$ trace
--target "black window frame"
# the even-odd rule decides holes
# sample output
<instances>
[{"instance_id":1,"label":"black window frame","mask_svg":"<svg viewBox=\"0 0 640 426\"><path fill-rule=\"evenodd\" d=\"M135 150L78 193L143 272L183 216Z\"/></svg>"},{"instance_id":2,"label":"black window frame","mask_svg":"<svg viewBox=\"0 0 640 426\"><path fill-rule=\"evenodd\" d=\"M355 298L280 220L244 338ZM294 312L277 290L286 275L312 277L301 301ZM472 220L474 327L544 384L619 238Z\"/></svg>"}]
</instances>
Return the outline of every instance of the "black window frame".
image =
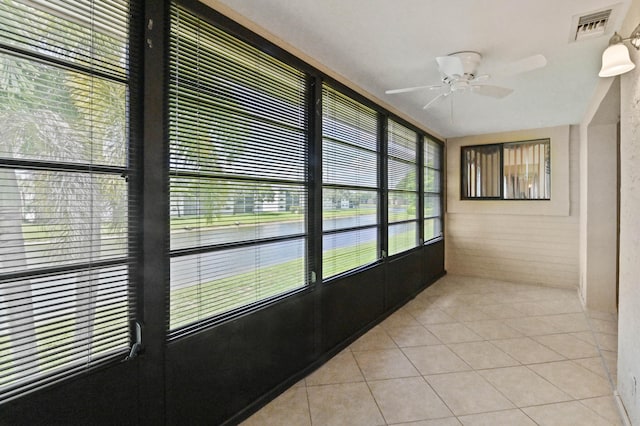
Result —
<instances>
[{"instance_id":1,"label":"black window frame","mask_svg":"<svg viewBox=\"0 0 640 426\"><path fill-rule=\"evenodd\" d=\"M284 243L302 239L304 247L303 261L304 265L303 281L296 287L283 292L248 303L187 323L171 327L171 311L167 327L168 341L236 317L250 311L269 305L289 296L309 290L313 282L313 278L310 253L313 245L310 229L311 217L308 205L310 201L311 187L311 178L308 146L303 148L302 180L297 180L236 175L230 173L218 175L210 172L186 172L175 169L168 163L168 174L169 180L183 176L208 179L216 179L237 184L256 182L263 184L303 185L305 194L304 224L303 232L287 235L215 243L182 248L169 248L168 256L171 267L171 260L187 256L198 256L202 254L212 254L266 246L270 244ZM265 49L263 43L256 43L256 39L248 37L246 33L232 22L221 19L220 21L208 18L210 10L203 5L195 5L182 1L171 1L170 8L172 17L174 8L189 15L188 19L200 21L200 25L207 26L235 40L234 42L245 46L248 51L256 51L258 55L265 55L274 60L305 75L305 103L303 107L306 118L305 141L309 143L310 134L313 130L312 113L309 109L309 99L311 98L312 82L308 72L295 61L290 61L275 54L269 49ZM170 114L167 110L167 123L171 123ZM167 298L171 300L170 287ZM168 84L171 88L171 75Z\"/></svg>"},{"instance_id":2,"label":"black window frame","mask_svg":"<svg viewBox=\"0 0 640 426\"><path fill-rule=\"evenodd\" d=\"M39 268L0 274L0 285L16 280L53 280L52 288L62 285L54 280L64 280L66 274L86 274L91 284L82 290L97 294L99 285L93 284L102 268L122 267L127 272L123 275L126 282L126 327L122 327L122 334L126 334L127 343L96 359L79 362L75 357L50 370L35 376L26 378L2 391L0 395L0 404L31 392L135 358L141 347L136 344L143 312L141 271L142 267L142 164L141 148L142 144L142 46L140 32L143 26L142 5L135 0L131 0L121 9L119 4L116 8L128 18L118 21L128 28L128 36L124 43L126 47L126 65L117 66L93 60L95 54L92 50L76 57L67 53L76 51L54 46L42 51L0 39L0 54L28 62L108 83L124 86L124 158L121 165L84 159L10 158L0 155L0 169L23 170L34 173L64 173L89 180L94 184L94 179L111 178L115 181L122 181L125 189L126 237L124 253L112 258L46 265ZM93 13L105 20L105 11L95 13L93 4L77 11L77 15L67 15L64 9L59 7L49 7L43 2L23 5L50 16L56 23L65 22L70 31L79 31L71 27L76 26L118 38L117 26L111 28L103 22L93 21ZM97 301L90 301L75 309L91 309L92 304L97 305ZM89 346L93 345L92 336L102 336L94 330L86 339ZM116 12L111 9L109 18L116 22ZM54 329L59 337L64 333L59 325ZM92 212L92 220L100 217L99 211ZM51 296L62 304L65 297L57 296ZM51 318L62 317L57 311L54 316L49 312ZM93 115L88 121L97 122ZM94 89L84 89L93 94ZM64 354L63 349L59 349L59 354ZM90 259L94 255L85 253ZM46 351L38 349L37 353Z\"/></svg>"},{"instance_id":3,"label":"black window frame","mask_svg":"<svg viewBox=\"0 0 640 426\"><path fill-rule=\"evenodd\" d=\"M421 133L403 123L393 118L388 118L387 123L385 159L386 161L385 173L387 221L386 227L387 241L387 252L390 257L401 255L411 251L420 246L424 239L421 225L424 219L421 198L423 197L424 179L421 172L423 145L426 140ZM415 133L415 156L412 162L395 155L390 152L390 140L392 122L396 125ZM392 189L389 185L390 166L391 160L400 163L413 166L415 177L415 190L397 189ZM408 219L394 221L390 220L389 202L391 198L392 193L409 195L410 194L415 196L415 216ZM415 224L415 240L413 246L392 253L389 244L391 239L390 228L395 225L400 226L407 224Z\"/></svg>"},{"instance_id":4,"label":"black window frame","mask_svg":"<svg viewBox=\"0 0 640 426\"><path fill-rule=\"evenodd\" d=\"M523 144L534 142L546 142L551 150L551 138L538 138L535 139L486 144L470 145L461 146L460 151L460 199L466 201L551 201L551 190L549 193L549 198L506 198L504 194L504 152L505 146ZM500 193L496 196L470 196L465 192L467 180L466 177L467 165L465 161L465 156L466 150L469 150L490 147L497 147L499 156L498 161L499 165L498 188ZM549 180L552 180L551 171L551 152L550 150L548 169L549 167Z\"/></svg>"},{"instance_id":5,"label":"black window frame","mask_svg":"<svg viewBox=\"0 0 640 426\"><path fill-rule=\"evenodd\" d=\"M444 221L445 199L444 191L445 167L445 145L440 141L432 137L427 136L423 136L422 140L419 165L421 173L420 188L420 216L422 223L420 230L421 239L424 245L426 245L444 238L445 225ZM425 208L424 201L426 196L437 196L439 201L439 214L432 216L426 216L424 213ZM425 160L428 151L427 148L430 143L434 144L438 150L437 155L438 167L433 167L427 164ZM439 175L439 179L437 191L431 191L426 186L427 177L425 173L428 169ZM440 234L427 238L424 232L426 223L430 220L435 220L438 224Z\"/></svg>"}]
</instances>

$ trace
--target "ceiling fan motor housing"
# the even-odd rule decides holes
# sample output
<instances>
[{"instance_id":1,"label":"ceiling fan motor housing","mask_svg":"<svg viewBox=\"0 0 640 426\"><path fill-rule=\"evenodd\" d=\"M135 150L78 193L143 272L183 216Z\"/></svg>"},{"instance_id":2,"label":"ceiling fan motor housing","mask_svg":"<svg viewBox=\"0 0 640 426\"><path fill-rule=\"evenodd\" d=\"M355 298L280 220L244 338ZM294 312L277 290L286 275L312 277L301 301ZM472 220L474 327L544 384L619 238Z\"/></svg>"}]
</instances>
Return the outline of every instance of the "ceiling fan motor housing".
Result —
<instances>
[{"instance_id":1,"label":"ceiling fan motor housing","mask_svg":"<svg viewBox=\"0 0 640 426\"><path fill-rule=\"evenodd\" d=\"M480 53L473 51L461 51L449 54L448 56L460 58L459 59L462 65L463 74L459 77L464 77L471 81L475 76L482 57ZM453 78L449 74L448 78Z\"/></svg>"}]
</instances>

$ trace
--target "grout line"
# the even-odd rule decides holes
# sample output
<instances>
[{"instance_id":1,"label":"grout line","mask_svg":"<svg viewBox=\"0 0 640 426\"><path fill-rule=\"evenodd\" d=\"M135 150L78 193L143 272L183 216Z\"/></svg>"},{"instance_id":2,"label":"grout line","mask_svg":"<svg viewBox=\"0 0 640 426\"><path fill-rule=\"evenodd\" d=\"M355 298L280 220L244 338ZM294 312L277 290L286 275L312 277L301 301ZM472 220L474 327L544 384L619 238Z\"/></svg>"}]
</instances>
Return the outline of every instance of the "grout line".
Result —
<instances>
[{"instance_id":1,"label":"grout line","mask_svg":"<svg viewBox=\"0 0 640 426\"><path fill-rule=\"evenodd\" d=\"M306 376L305 378L301 380L304 380L304 386L306 395L307 407L307 411L310 425L313 426L313 420L311 414L310 402L309 393L309 388L307 385L306 380Z\"/></svg>"}]
</instances>

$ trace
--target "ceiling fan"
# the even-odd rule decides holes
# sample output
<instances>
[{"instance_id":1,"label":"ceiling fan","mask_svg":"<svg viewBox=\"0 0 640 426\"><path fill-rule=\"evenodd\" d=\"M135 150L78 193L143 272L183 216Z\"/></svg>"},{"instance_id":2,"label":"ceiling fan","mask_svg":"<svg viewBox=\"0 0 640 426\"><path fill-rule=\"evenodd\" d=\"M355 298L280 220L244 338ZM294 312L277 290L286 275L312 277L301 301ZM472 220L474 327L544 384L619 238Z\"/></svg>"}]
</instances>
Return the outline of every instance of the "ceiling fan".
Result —
<instances>
[{"instance_id":1,"label":"ceiling fan","mask_svg":"<svg viewBox=\"0 0 640 426\"><path fill-rule=\"evenodd\" d=\"M386 94L394 94L410 92L421 90L445 90L426 104L422 109L426 109L441 100L457 92L466 92L500 99L509 95L513 90L509 88L479 83L490 78L488 74L477 75L477 70L482 58L480 53L473 51L462 51L452 53L446 56L435 57L442 77L440 84L410 87L385 91ZM543 55L537 54L508 64L501 69L499 75L510 76L534 70L546 66L547 60Z\"/></svg>"}]
</instances>

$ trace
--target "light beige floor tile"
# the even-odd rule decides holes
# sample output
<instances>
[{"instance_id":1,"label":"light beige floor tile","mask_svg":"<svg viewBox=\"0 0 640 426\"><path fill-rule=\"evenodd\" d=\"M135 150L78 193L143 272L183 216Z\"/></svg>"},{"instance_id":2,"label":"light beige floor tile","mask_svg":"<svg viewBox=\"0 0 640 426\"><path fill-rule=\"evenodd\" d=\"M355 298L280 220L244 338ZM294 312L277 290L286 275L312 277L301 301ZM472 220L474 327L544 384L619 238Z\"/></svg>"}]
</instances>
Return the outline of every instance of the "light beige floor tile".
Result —
<instances>
[{"instance_id":1,"label":"light beige floor tile","mask_svg":"<svg viewBox=\"0 0 640 426\"><path fill-rule=\"evenodd\" d=\"M546 301L538 302L539 308L543 311L542 315L566 314L569 313L583 313L582 305L575 294L570 296L561 297L560 300L555 299Z\"/></svg>"},{"instance_id":2,"label":"light beige floor tile","mask_svg":"<svg viewBox=\"0 0 640 426\"><path fill-rule=\"evenodd\" d=\"M388 329L387 332L396 343L400 347L423 346L427 345L442 344L435 336L422 326L412 327L392 328Z\"/></svg>"},{"instance_id":3,"label":"light beige floor tile","mask_svg":"<svg viewBox=\"0 0 640 426\"><path fill-rule=\"evenodd\" d=\"M446 418L429 420L425 420L414 422L398 423L392 425L399 426L461 426L461 424L456 417L448 417Z\"/></svg>"},{"instance_id":4,"label":"light beige floor tile","mask_svg":"<svg viewBox=\"0 0 640 426\"><path fill-rule=\"evenodd\" d=\"M551 334L560 332L559 330L549 322L540 317L523 317L521 318L506 319L505 324L519 331L525 335L529 336Z\"/></svg>"},{"instance_id":5,"label":"light beige floor tile","mask_svg":"<svg viewBox=\"0 0 640 426\"><path fill-rule=\"evenodd\" d=\"M509 401L476 372L462 372L428 376L426 378L429 383L452 411L458 416L460 415L471 414L514 408L513 404Z\"/></svg>"},{"instance_id":6,"label":"light beige floor tile","mask_svg":"<svg viewBox=\"0 0 640 426\"><path fill-rule=\"evenodd\" d=\"M591 328L595 332L618 335L618 326L617 321L610 321L599 319L591 318L590 320Z\"/></svg>"},{"instance_id":7,"label":"light beige floor tile","mask_svg":"<svg viewBox=\"0 0 640 426\"><path fill-rule=\"evenodd\" d=\"M350 383L346 384L339 384L307 387L312 422L313 426L346 425L359 425L363 426L384 425L385 422L374 400L366 383Z\"/></svg>"},{"instance_id":8,"label":"light beige floor tile","mask_svg":"<svg viewBox=\"0 0 640 426\"><path fill-rule=\"evenodd\" d=\"M481 369L502 367L520 365L520 363L495 346L488 342L485 341L481 342L473 342L450 344L449 347L452 350L474 369Z\"/></svg>"},{"instance_id":9,"label":"light beige floor tile","mask_svg":"<svg viewBox=\"0 0 640 426\"><path fill-rule=\"evenodd\" d=\"M577 401L573 401L554 404L523 408L523 411L537 423L542 426L567 426L571 425L610 426L609 422L584 406Z\"/></svg>"},{"instance_id":10,"label":"light beige floor tile","mask_svg":"<svg viewBox=\"0 0 640 426\"><path fill-rule=\"evenodd\" d=\"M456 293L449 293L429 298L432 302L432 306L437 308L442 309L450 307L459 306L465 305L465 302L460 300L460 294Z\"/></svg>"},{"instance_id":11,"label":"light beige floor tile","mask_svg":"<svg viewBox=\"0 0 640 426\"><path fill-rule=\"evenodd\" d=\"M420 374L414 367L400 349L388 349L386 350L380 350L356 352L354 354L356 360L366 380L375 380L419 376Z\"/></svg>"},{"instance_id":12,"label":"light beige floor tile","mask_svg":"<svg viewBox=\"0 0 640 426\"><path fill-rule=\"evenodd\" d=\"M403 327L414 326L420 326L421 324L415 320L415 319L407 310L400 309L392 314L381 323L381 327L388 331L391 328Z\"/></svg>"},{"instance_id":13,"label":"light beige floor tile","mask_svg":"<svg viewBox=\"0 0 640 426\"><path fill-rule=\"evenodd\" d=\"M436 324L424 325L428 330L435 335L438 339L444 343L455 343L485 340L483 338L461 323L448 323L446 324Z\"/></svg>"},{"instance_id":14,"label":"light beige floor tile","mask_svg":"<svg viewBox=\"0 0 640 426\"><path fill-rule=\"evenodd\" d=\"M486 289L485 289L479 287L474 289L468 294L463 294L457 297L457 302L461 303L468 306L485 305L489 305L499 303L500 299L496 295L487 293Z\"/></svg>"},{"instance_id":15,"label":"light beige floor tile","mask_svg":"<svg viewBox=\"0 0 640 426\"><path fill-rule=\"evenodd\" d=\"M583 367L604 378L608 378L608 374L603 363L603 359L599 356L596 357L579 359L573 361L577 363Z\"/></svg>"},{"instance_id":16,"label":"light beige floor tile","mask_svg":"<svg viewBox=\"0 0 640 426\"><path fill-rule=\"evenodd\" d=\"M602 320L615 321L616 319L616 314L607 312L596 311L592 310L588 310L587 312L586 310L587 315L591 318L602 319Z\"/></svg>"},{"instance_id":17,"label":"light beige floor tile","mask_svg":"<svg viewBox=\"0 0 640 426\"><path fill-rule=\"evenodd\" d=\"M432 307L433 301L431 297L420 297L420 295L414 299L408 302L404 307L404 309L413 315L417 312L422 312L427 310L431 308L435 309L437 308Z\"/></svg>"},{"instance_id":18,"label":"light beige floor tile","mask_svg":"<svg viewBox=\"0 0 640 426\"><path fill-rule=\"evenodd\" d=\"M524 364L542 363L552 361L565 360L564 356L561 355L528 337L496 340L491 340L491 343L498 347L512 357Z\"/></svg>"},{"instance_id":19,"label":"light beige floor tile","mask_svg":"<svg viewBox=\"0 0 640 426\"><path fill-rule=\"evenodd\" d=\"M575 337L592 345L595 347L597 344L594 336L592 332L589 329L589 331L570 333L573 337Z\"/></svg>"},{"instance_id":20,"label":"light beige floor tile","mask_svg":"<svg viewBox=\"0 0 640 426\"><path fill-rule=\"evenodd\" d=\"M617 425L622 424L622 420L620 417L616 401L615 401L613 396L605 396L603 397L579 400L581 403L611 423Z\"/></svg>"},{"instance_id":21,"label":"light beige floor tile","mask_svg":"<svg viewBox=\"0 0 640 426\"><path fill-rule=\"evenodd\" d=\"M492 318L497 319L518 318L526 316L525 314L520 311L516 309L510 304L505 303L505 304L490 305L480 306L477 308L486 313Z\"/></svg>"},{"instance_id":22,"label":"light beige floor tile","mask_svg":"<svg viewBox=\"0 0 640 426\"><path fill-rule=\"evenodd\" d=\"M581 399L609 395L612 391L611 386L607 380L571 361L560 361L551 363L530 365L529 368L546 379L553 384L576 399Z\"/></svg>"},{"instance_id":23,"label":"light beige floor tile","mask_svg":"<svg viewBox=\"0 0 640 426\"><path fill-rule=\"evenodd\" d=\"M453 416L451 412L422 377L375 381L369 383L373 395L384 417L388 423L397 423Z\"/></svg>"},{"instance_id":24,"label":"light beige floor tile","mask_svg":"<svg viewBox=\"0 0 640 426\"><path fill-rule=\"evenodd\" d=\"M604 333L600 333L596 332L595 337L598 347L605 350L609 351L613 351L617 352L618 336Z\"/></svg>"},{"instance_id":25,"label":"light beige floor tile","mask_svg":"<svg viewBox=\"0 0 640 426\"><path fill-rule=\"evenodd\" d=\"M497 389L517 406L521 407L533 405L538 405L571 400L571 396L565 393L535 373L525 366L485 370L478 372Z\"/></svg>"},{"instance_id":26,"label":"light beige floor tile","mask_svg":"<svg viewBox=\"0 0 640 426\"><path fill-rule=\"evenodd\" d=\"M617 352L602 350L600 352L606 368L614 385L617 384Z\"/></svg>"},{"instance_id":27,"label":"light beige floor tile","mask_svg":"<svg viewBox=\"0 0 640 426\"><path fill-rule=\"evenodd\" d=\"M306 388L302 387L294 387L289 389L268 404L245 421L241 426L280 426L285 424L295 426L304 426L311 425L311 421Z\"/></svg>"},{"instance_id":28,"label":"light beige floor tile","mask_svg":"<svg viewBox=\"0 0 640 426\"><path fill-rule=\"evenodd\" d=\"M514 308L528 316L540 316L549 314L548 310L545 309L541 306L542 302L536 302L530 301L528 302L516 303L512 305Z\"/></svg>"},{"instance_id":29,"label":"light beige floor tile","mask_svg":"<svg viewBox=\"0 0 640 426\"><path fill-rule=\"evenodd\" d=\"M530 286L530 289L525 291L525 292L532 300L537 301L556 301L560 299L578 302L577 294L575 290L569 290L546 287L542 287ZM581 306L579 310L582 310Z\"/></svg>"},{"instance_id":30,"label":"light beige floor tile","mask_svg":"<svg viewBox=\"0 0 640 426\"><path fill-rule=\"evenodd\" d=\"M490 315L482 311L476 307L465 305L460 307L444 308L443 310L444 312L457 320L461 322L466 321L475 321L491 319Z\"/></svg>"},{"instance_id":31,"label":"light beige floor tile","mask_svg":"<svg viewBox=\"0 0 640 426\"><path fill-rule=\"evenodd\" d=\"M499 339L520 337L523 336L520 332L506 325L500 320L487 320L483 321L464 322L464 325L473 330L477 334L486 339Z\"/></svg>"},{"instance_id":32,"label":"light beige floor tile","mask_svg":"<svg viewBox=\"0 0 640 426\"><path fill-rule=\"evenodd\" d=\"M472 369L459 357L447 347L443 345L428 346L404 348L403 351L415 367L424 375L463 371Z\"/></svg>"},{"instance_id":33,"label":"light beige floor tile","mask_svg":"<svg viewBox=\"0 0 640 426\"><path fill-rule=\"evenodd\" d=\"M574 313L555 315L546 316L543 318L549 322L561 332L565 333L585 331L590 331L589 324L584 313L580 312L578 313Z\"/></svg>"},{"instance_id":34,"label":"light beige floor tile","mask_svg":"<svg viewBox=\"0 0 640 426\"><path fill-rule=\"evenodd\" d=\"M350 350L355 351L369 350L384 349L397 348L397 346L385 330L379 327L374 327L349 346Z\"/></svg>"},{"instance_id":35,"label":"light beige floor tile","mask_svg":"<svg viewBox=\"0 0 640 426\"><path fill-rule=\"evenodd\" d=\"M313 373L306 377L306 382L307 386L355 382L360 382L365 380L353 356L352 352L348 351L343 351L335 356Z\"/></svg>"},{"instance_id":36,"label":"light beige floor tile","mask_svg":"<svg viewBox=\"0 0 640 426\"><path fill-rule=\"evenodd\" d=\"M533 339L559 353L567 358L571 359L592 357L600 355L596 347L568 334L553 334L555 335L534 336Z\"/></svg>"},{"instance_id":37,"label":"light beige floor tile","mask_svg":"<svg viewBox=\"0 0 640 426\"><path fill-rule=\"evenodd\" d=\"M498 303L507 304L515 304L519 303L532 302L534 299L527 295L525 291L520 290L516 289L512 289L504 292L498 295L497 300L498 298Z\"/></svg>"},{"instance_id":38,"label":"light beige floor tile","mask_svg":"<svg viewBox=\"0 0 640 426\"><path fill-rule=\"evenodd\" d=\"M292 388L303 387L307 386L306 385L306 383L305 379L302 379L292 386Z\"/></svg>"},{"instance_id":39,"label":"light beige floor tile","mask_svg":"<svg viewBox=\"0 0 640 426\"><path fill-rule=\"evenodd\" d=\"M459 417L459 419L464 426L494 426L498 425L519 426L535 426L536 424L525 414L520 410L504 410L506 411L501 411L463 416Z\"/></svg>"},{"instance_id":40,"label":"light beige floor tile","mask_svg":"<svg viewBox=\"0 0 640 426\"><path fill-rule=\"evenodd\" d=\"M430 308L422 312L412 311L411 312L415 319L423 325L437 324L448 323L453 323L457 321L454 318L437 308Z\"/></svg>"}]
</instances>

